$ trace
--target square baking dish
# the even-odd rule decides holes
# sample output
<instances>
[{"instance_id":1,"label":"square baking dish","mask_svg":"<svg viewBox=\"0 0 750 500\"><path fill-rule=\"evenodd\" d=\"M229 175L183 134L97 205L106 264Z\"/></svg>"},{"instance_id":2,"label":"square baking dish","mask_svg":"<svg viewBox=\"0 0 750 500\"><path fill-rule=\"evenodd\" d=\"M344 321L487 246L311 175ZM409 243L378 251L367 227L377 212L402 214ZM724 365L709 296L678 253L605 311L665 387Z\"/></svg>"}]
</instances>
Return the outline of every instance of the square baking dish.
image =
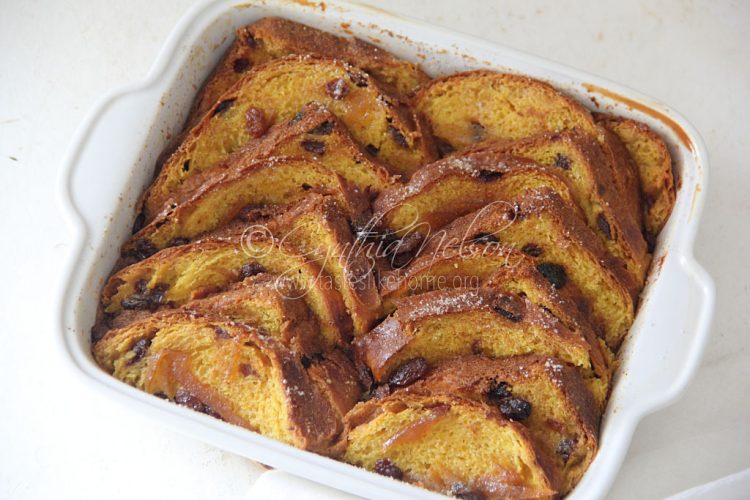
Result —
<instances>
[{"instance_id":1,"label":"square baking dish","mask_svg":"<svg viewBox=\"0 0 750 500\"><path fill-rule=\"evenodd\" d=\"M65 158L60 178L60 202L73 231L72 250L64 264L64 281L57 306L60 349L84 380L176 430L226 450L357 495L374 498L433 498L436 494L289 446L146 394L113 378L98 367L90 354L89 331L93 323L100 291L133 224L135 202L151 178L156 158L171 137L180 130L196 90L233 39L235 29L266 16L281 16L342 35L355 35L420 64L432 76L479 68L521 73L550 82L591 109L610 112L645 122L666 140L673 158L678 191L675 208L657 243L652 266L636 319L620 352L621 363L601 429L600 451L570 498L602 498L608 491L626 454L635 427L642 417L671 403L679 396L696 370L708 336L715 298L713 281L693 257L693 244L705 197L708 162L702 139L691 125L677 113L660 103L609 81L523 53L366 6L356 6L334 1L317 3L305 0L240 3L226 0L199 3L184 16L172 32L146 79L112 93L97 104L79 129Z\"/></svg>"}]
</instances>

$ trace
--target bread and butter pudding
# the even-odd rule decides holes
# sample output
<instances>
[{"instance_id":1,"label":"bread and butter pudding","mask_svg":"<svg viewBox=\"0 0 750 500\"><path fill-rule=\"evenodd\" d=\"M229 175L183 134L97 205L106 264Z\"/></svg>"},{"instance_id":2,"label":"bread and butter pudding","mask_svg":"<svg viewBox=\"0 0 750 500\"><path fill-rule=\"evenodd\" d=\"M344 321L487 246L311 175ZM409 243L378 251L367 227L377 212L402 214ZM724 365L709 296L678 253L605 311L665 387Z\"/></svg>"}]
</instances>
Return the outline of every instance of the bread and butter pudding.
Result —
<instances>
[{"instance_id":1,"label":"bread and butter pudding","mask_svg":"<svg viewBox=\"0 0 750 500\"><path fill-rule=\"evenodd\" d=\"M676 200L671 157L663 140L643 123L609 114L594 114L550 84L521 75L480 70L433 78L415 65L362 40L341 37L284 19L266 18L238 30L234 42L197 94L184 129L158 159L154 180L138 202L132 234L103 289L91 338L94 357L102 368L124 382L156 396L303 449L457 498L558 498L572 491L596 455L600 419L606 408L620 348L632 324L651 261L650 251Z\"/></svg>"}]
</instances>

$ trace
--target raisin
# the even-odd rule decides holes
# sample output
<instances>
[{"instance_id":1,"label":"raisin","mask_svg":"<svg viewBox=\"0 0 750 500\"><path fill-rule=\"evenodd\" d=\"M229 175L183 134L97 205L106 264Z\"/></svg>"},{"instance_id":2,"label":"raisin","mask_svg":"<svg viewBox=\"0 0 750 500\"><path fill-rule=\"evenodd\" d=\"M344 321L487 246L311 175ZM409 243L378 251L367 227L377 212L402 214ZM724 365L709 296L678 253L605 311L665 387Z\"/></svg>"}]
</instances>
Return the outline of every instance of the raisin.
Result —
<instances>
[{"instance_id":1,"label":"raisin","mask_svg":"<svg viewBox=\"0 0 750 500\"><path fill-rule=\"evenodd\" d=\"M243 265L240 271L240 279L244 279L261 273L265 272L266 270L262 265L256 262L250 262Z\"/></svg>"},{"instance_id":2,"label":"raisin","mask_svg":"<svg viewBox=\"0 0 750 500\"><path fill-rule=\"evenodd\" d=\"M303 119L305 115L303 111L300 111L296 113L289 122L291 124L297 123Z\"/></svg>"},{"instance_id":3,"label":"raisin","mask_svg":"<svg viewBox=\"0 0 750 500\"><path fill-rule=\"evenodd\" d=\"M560 456L564 463L568 463L567 462L574 451L577 443L576 439L572 438L562 438L559 442L555 450L556 454Z\"/></svg>"},{"instance_id":4,"label":"raisin","mask_svg":"<svg viewBox=\"0 0 750 500\"><path fill-rule=\"evenodd\" d=\"M349 77L352 82L358 87L368 87L368 81L366 76L364 73L356 72L349 72Z\"/></svg>"},{"instance_id":5,"label":"raisin","mask_svg":"<svg viewBox=\"0 0 750 500\"><path fill-rule=\"evenodd\" d=\"M441 158L447 156L452 153L455 152L455 148L451 144L444 140L440 139L436 139L436 144L438 152Z\"/></svg>"},{"instance_id":6,"label":"raisin","mask_svg":"<svg viewBox=\"0 0 750 500\"><path fill-rule=\"evenodd\" d=\"M332 121L326 121L321 124L308 132L311 134L316 135L330 135L333 130L333 126L334 126Z\"/></svg>"},{"instance_id":7,"label":"raisin","mask_svg":"<svg viewBox=\"0 0 750 500\"><path fill-rule=\"evenodd\" d=\"M135 284L136 292L122 301L121 304L122 308L128 310L156 310L163 300L169 285L163 284L156 284L153 288L149 289L145 280L140 280Z\"/></svg>"},{"instance_id":8,"label":"raisin","mask_svg":"<svg viewBox=\"0 0 750 500\"><path fill-rule=\"evenodd\" d=\"M410 360L403 364L390 376L389 381L390 384L397 387L405 387L415 382L419 379L424 376L428 369L428 365L425 359L421 357L417 357Z\"/></svg>"},{"instance_id":9,"label":"raisin","mask_svg":"<svg viewBox=\"0 0 750 500\"><path fill-rule=\"evenodd\" d=\"M143 227L145 223L145 214L141 213L140 213L136 216L132 229L132 234L135 234L140 231Z\"/></svg>"},{"instance_id":10,"label":"raisin","mask_svg":"<svg viewBox=\"0 0 750 500\"><path fill-rule=\"evenodd\" d=\"M310 140L306 140L301 143L303 148L307 151L317 155L324 155L326 151L326 146L323 142Z\"/></svg>"},{"instance_id":11,"label":"raisin","mask_svg":"<svg viewBox=\"0 0 750 500\"><path fill-rule=\"evenodd\" d=\"M505 418L516 421L524 421L529 417L532 409L530 403L522 398L514 397L508 397L500 400L497 405L501 413Z\"/></svg>"},{"instance_id":12,"label":"raisin","mask_svg":"<svg viewBox=\"0 0 750 500\"><path fill-rule=\"evenodd\" d=\"M253 375L253 376L257 375L257 373L250 364L246 363L241 363L238 368L239 368L240 373L245 377L247 377Z\"/></svg>"},{"instance_id":13,"label":"raisin","mask_svg":"<svg viewBox=\"0 0 750 500\"><path fill-rule=\"evenodd\" d=\"M251 65L250 61L246 58L239 58L233 61L233 69L235 73L241 73L247 71Z\"/></svg>"},{"instance_id":14,"label":"raisin","mask_svg":"<svg viewBox=\"0 0 750 500\"><path fill-rule=\"evenodd\" d=\"M388 130L390 134L396 143L403 148L407 148L409 145L405 137L401 131L397 128L392 125L388 125Z\"/></svg>"},{"instance_id":15,"label":"raisin","mask_svg":"<svg viewBox=\"0 0 750 500\"><path fill-rule=\"evenodd\" d=\"M154 254L158 251L157 247L148 239L143 238L135 241L132 248L128 251L126 256L134 257L138 260L142 260L147 258Z\"/></svg>"},{"instance_id":16,"label":"raisin","mask_svg":"<svg viewBox=\"0 0 750 500\"><path fill-rule=\"evenodd\" d=\"M480 170L478 173L478 177L480 181L485 182L490 182L498 179L502 177L503 173L501 172L486 170Z\"/></svg>"},{"instance_id":17,"label":"raisin","mask_svg":"<svg viewBox=\"0 0 750 500\"><path fill-rule=\"evenodd\" d=\"M183 237L176 237L169 241L167 245L169 247L184 245L190 242L190 239Z\"/></svg>"},{"instance_id":18,"label":"raisin","mask_svg":"<svg viewBox=\"0 0 750 500\"><path fill-rule=\"evenodd\" d=\"M376 461L374 467L374 471L378 474L400 480L403 478L403 472L401 469L388 459L380 459Z\"/></svg>"},{"instance_id":19,"label":"raisin","mask_svg":"<svg viewBox=\"0 0 750 500\"><path fill-rule=\"evenodd\" d=\"M220 102L215 108L213 114L213 116L223 113L233 106L234 103L236 99L232 98L231 99L227 99Z\"/></svg>"},{"instance_id":20,"label":"raisin","mask_svg":"<svg viewBox=\"0 0 750 500\"><path fill-rule=\"evenodd\" d=\"M245 116L246 128L251 137L256 138L263 136L267 130L269 126L262 109L255 107L249 107L246 112Z\"/></svg>"},{"instance_id":21,"label":"raisin","mask_svg":"<svg viewBox=\"0 0 750 500\"><path fill-rule=\"evenodd\" d=\"M561 289L567 283L567 275L564 269L561 265L553 263L542 263L536 266L537 270L557 289Z\"/></svg>"},{"instance_id":22,"label":"raisin","mask_svg":"<svg viewBox=\"0 0 750 500\"><path fill-rule=\"evenodd\" d=\"M598 213L596 222L598 228L608 240L612 239L611 229L610 225L607 220L602 213Z\"/></svg>"},{"instance_id":23,"label":"raisin","mask_svg":"<svg viewBox=\"0 0 750 500\"><path fill-rule=\"evenodd\" d=\"M189 159L184 162L182 167L182 171L186 173L190 170L190 161Z\"/></svg>"},{"instance_id":24,"label":"raisin","mask_svg":"<svg viewBox=\"0 0 750 500\"><path fill-rule=\"evenodd\" d=\"M543 249L537 245L533 243L528 243L522 247L521 251L525 254L531 257L538 257L542 255Z\"/></svg>"},{"instance_id":25,"label":"raisin","mask_svg":"<svg viewBox=\"0 0 750 500\"><path fill-rule=\"evenodd\" d=\"M196 397L191 394L188 391L180 389L176 392L174 400L177 404L208 415L220 418L218 414L209 406L203 403Z\"/></svg>"},{"instance_id":26,"label":"raisin","mask_svg":"<svg viewBox=\"0 0 750 500\"><path fill-rule=\"evenodd\" d=\"M472 121L470 124L470 128L471 138L473 142L480 142L485 138L486 134L486 130L484 126L478 122Z\"/></svg>"},{"instance_id":27,"label":"raisin","mask_svg":"<svg viewBox=\"0 0 750 500\"><path fill-rule=\"evenodd\" d=\"M141 360L146 354L151 344L151 339L147 338L144 338L137 341L132 348L134 355L129 361L128 364L134 364Z\"/></svg>"},{"instance_id":28,"label":"raisin","mask_svg":"<svg viewBox=\"0 0 750 500\"><path fill-rule=\"evenodd\" d=\"M508 383L503 381L499 382L492 380L487 391L487 396L490 401L494 404L498 404L501 400L512 396L512 387Z\"/></svg>"},{"instance_id":29,"label":"raisin","mask_svg":"<svg viewBox=\"0 0 750 500\"><path fill-rule=\"evenodd\" d=\"M304 191L308 191L312 189L312 186L310 184L304 183L301 186Z\"/></svg>"},{"instance_id":30,"label":"raisin","mask_svg":"<svg viewBox=\"0 0 750 500\"><path fill-rule=\"evenodd\" d=\"M369 367L367 367L359 358L355 358L355 368L357 372L357 376L358 380L367 392L370 389L374 383L373 375Z\"/></svg>"},{"instance_id":31,"label":"raisin","mask_svg":"<svg viewBox=\"0 0 750 500\"><path fill-rule=\"evenodd\" d=\"M256 48L257 46L257 42L253 36L254 35L252 35L248 33L245 41L245 45L250 48Z\"/></svg>"},{"instance_id":32,"label":"raisin","mask_svg":"<svg viewBox=\"0 0 750 500\"><path fill-rule=\"evenodd\" d=\"M495 312L512 322L520 322L523 318L523 314L515 313L499 305L495 305L493 308Z\"/></svg>"},{"instance_id":33,"label":"raisin","mask_svg":"<svg viewBox=\"0 0 750 500\"><path fill-rule=\"evenodd\" d=\"M231 334L222 328L218 326L214 326L214 330L215 336L218 339L228 339L232 338Z\"/></svg>"},{"instance_id":34,"label":"raisin","mask_svg":"<svg viewBox=\"0 0 750 500\"><path fill-rule=\"evenodd\" d=\"M381 399L391 394L391 389L389 384L384 384L375 388L372 392L371 396L375 399Z\"/></svg>"},{"instance_id":35,"label":"raisin","mask_svg":"<svg viewBox=\"0 0 750 500\"><path fill-rule=\"evenodd\" d=\"M365 149L369 154L373 156L377 156L379 153L379 148L371 144L368 144L365 148Z\"/></svg>"},{"instance_id":36,"label":"raisin","mask_svg":"<svg viewBox=\"0 0 750 500\"><path fill-rule=\"evenodd\" d=\"M343 78L337 78L326 83L326 92L329 96L335 100L340 100L344 98L349 92L349 88L347 84Z\"/></svg>"},{"instance_id":37,"label":"raisin","mask_svg":"<svg viewBox=\"0 0 750 500\"><path fill-rule=\"evenodd\" d=\"M557 153L555 158L554 165L565 170L569 170L571 165L570 159L566 156L560 153Z\"/></svg>"},{"instance_id":38,"label":"raisin","mask_svg":"<svg viewBox=\"0 0 750 500\"><path fill-rule=\"evenodd\" d=\"M485 233L481 232L474 236L471 241L477 243L485 244L486 243L498 243L499 241L497 237L493 234L489 233Z\"/></svg>"},{"instance_id":39,"label":"raisin","mask_svg":"<svg viewBox=\"0 0 750 500\"><path fill-rule=\"evenodd\" d=\"M451 488L451 495L457 498L464 500L485 500L485 495L480 492L472 491L465 485L461 483L454 483Z\"/></svg>"}]
</instances>

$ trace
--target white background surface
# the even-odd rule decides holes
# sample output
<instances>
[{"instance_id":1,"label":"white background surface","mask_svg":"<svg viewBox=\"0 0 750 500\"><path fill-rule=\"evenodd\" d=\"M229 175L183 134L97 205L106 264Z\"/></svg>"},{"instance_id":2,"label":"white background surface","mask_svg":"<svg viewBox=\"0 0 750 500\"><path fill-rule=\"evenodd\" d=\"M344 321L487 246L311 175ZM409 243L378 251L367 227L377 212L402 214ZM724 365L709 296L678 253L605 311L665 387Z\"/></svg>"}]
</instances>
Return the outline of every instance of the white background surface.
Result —
<instances>
[{"instance_id":1,"label":"white background surface","mask_svg":"<svg viewBox=\"0 0 750 500\"><path fill-rule=\"evenodd\" d=\"M227 454L170 432L89 390L56 356L51 308L59 283L58 264L68 250L68 234L55 203L56 177L62 153L92 102L111 88L143 78L172 27L192 2L188 0L34 1L0 0L0 335L0 498L173 498L242 498L262 470L246 459ZM712 338L699 373L680 402L645 419L637 430L628 456L611 494L611 498L658 498L750 467L750 125L750 2L625 2L621 0L585 3L566 1L390 1L377 2L381 7L498 42L615 80L659 99L681 112L700 130L708 146L711 164L708 200L696 248L697 256L717 282L718 300Z\"/></svg>"}]
</instances>

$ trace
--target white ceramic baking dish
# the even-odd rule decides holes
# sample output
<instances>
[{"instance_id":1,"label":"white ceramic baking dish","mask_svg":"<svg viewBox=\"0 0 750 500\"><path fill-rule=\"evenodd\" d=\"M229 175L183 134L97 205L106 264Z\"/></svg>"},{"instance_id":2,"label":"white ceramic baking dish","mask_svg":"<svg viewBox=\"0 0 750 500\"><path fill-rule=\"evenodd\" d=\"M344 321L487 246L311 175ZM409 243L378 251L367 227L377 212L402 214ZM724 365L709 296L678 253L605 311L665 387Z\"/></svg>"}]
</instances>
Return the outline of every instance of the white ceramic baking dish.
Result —
<instances>
[{"instance_id":1,"label":"white ceramic baking dish","mask_svg":"<svg viewBox=\"0 0 750 500\"><path fill-rule=\"evenodd\" d=\"M430 498L430 492L332 460L305 452L138 391L105 374L94 362L90 353L89 330L93 323L99 291L133 225L133 204L151 177L157 155L172 135L179 131L196 90L231 41L235 28L265 16L282 16L333 32L357 35L408 59L419 62L432 76L479 67L524 73L550 82L592 108L620 114L646 122L666 139L674 158L679 187L675 209L657 244L653 267L635 323L620 354L622 362L603 423L599 453L571 498L596 498L604 496L617 474L637 424L643 416L675 401L695 371L708 337L714 302L714 288L710 277L694 259L692 249L706 190L708 162L705 147L696 130L674 111L660 103L611 82L545 60L373 8L330 1L319 4L305 0L243 3L220 0L200 3L188 12L174 29L146 79L112 93L93 109L76 135L64 162L60 180L61 204L73 230L72 250L64 265L65 278L58 303L61 350L87 380L111 396L118 397L173 428L218 447L367 498Z\"/></svg>"}]
</instances>

